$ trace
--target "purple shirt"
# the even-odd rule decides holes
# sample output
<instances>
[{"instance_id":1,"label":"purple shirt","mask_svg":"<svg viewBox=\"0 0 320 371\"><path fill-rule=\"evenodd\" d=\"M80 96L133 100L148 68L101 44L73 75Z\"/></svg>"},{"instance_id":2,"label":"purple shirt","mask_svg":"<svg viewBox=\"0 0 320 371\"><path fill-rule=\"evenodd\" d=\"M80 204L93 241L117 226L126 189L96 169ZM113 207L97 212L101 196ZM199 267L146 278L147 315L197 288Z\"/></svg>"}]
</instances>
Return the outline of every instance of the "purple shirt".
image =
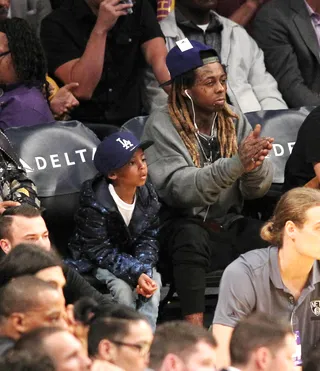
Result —
<instances>
[{"instance_id":1,"label":"purple shirt","mask_svg":"<svg viewBox=\"0 0 320 371\"><path fill-rule=\"evenodd\" d=\"M316 34L319 46L320 48L320 14L316 13L307 2L306 0L305 1L308 12L311 18L312 24Z\"/></svg>"},{"instance_id":2,"label":"purple shirt","mask_svg":"<svg viewBox=\"0 0 320 371\"><path fill-rule=\"evenodd\" d=\"M14 85L0 86L0 129L4 130L10 127L31 126L55 121L48 104L41 92L37 88L33 87L29 88L23 85L18 85Z\"/></svg>"}]
</instances>

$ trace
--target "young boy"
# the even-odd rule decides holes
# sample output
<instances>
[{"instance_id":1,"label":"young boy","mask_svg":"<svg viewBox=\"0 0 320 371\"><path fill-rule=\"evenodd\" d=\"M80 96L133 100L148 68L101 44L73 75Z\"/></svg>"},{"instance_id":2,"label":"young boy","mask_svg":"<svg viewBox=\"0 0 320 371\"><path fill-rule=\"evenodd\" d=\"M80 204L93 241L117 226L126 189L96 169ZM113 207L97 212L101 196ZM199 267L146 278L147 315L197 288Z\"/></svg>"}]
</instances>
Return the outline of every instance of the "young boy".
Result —
<instances>
[{"instance_id":1,"label":"young boy","mask_svg":"<svg viewBox=\"0 0 320 371\"><path fill-rule=\"evenodd\" d=\"M160 206L155 192L151 184L146 183L148 171L144 151L154 142L148 141L140 143L131 132L116 132L105 138L99 145L95 154L94 163L99 173L95 178L84 182L80 197L80 207L75 217L76 225L75 233L69 244L74 263L81 272L86 272L94 268L95 277L106 284L115 302L128 305L135 308L147 317L155 331L160 297L161 278L155 268L158 258L158 244L157 239L159 223L158 218L158 213Z\"/></svg>"}]
</instances>

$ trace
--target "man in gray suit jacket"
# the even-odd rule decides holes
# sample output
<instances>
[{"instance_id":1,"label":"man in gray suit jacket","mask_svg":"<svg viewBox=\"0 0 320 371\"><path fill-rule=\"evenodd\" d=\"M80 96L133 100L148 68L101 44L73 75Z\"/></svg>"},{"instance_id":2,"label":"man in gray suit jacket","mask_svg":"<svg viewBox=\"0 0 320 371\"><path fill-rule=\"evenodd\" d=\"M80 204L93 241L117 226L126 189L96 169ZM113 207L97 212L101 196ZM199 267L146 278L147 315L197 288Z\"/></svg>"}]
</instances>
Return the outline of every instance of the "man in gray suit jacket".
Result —
<instances>
[{"instance_id":1,"label":"man in gray suit jacket","mask_svg":"<svg viewBox=\"0 0 320 371\"><path fill-rule=\"evenodd\" d=\"M268 70L277 80L279 89L289 107L297 107L309 105L320 105L320 11L320 0L272 0L262 7L255 19L253 31L253 36L264 53L266 66Z\"/></svg>"}]
</instances>

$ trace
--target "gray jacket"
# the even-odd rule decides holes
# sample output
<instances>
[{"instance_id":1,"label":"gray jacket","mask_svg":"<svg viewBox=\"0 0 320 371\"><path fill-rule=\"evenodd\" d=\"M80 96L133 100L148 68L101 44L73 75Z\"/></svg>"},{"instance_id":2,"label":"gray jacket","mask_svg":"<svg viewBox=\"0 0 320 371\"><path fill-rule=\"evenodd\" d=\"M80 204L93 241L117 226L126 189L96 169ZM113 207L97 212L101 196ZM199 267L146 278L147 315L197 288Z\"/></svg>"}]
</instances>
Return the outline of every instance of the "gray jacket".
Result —
<instances>
[{"instance_id":1,"label":"gray jacket","mask_svg":"<svg viewBox=\"0 0 320 371\"><path fill-rule=\"evenodd\" d=\"M259 45L264 51L267 68L277 81L281 92L289 107L314 106L320 105L320 47L304 0L273 0L263 6L256 16L253 30L253 34Z\"/></svg>"},{"instance_id":2,"label":"gray jacket","mask_svg":"<svg viewBox=\"0 0 320 371\"><path fill-rule=\"evenodd\" d=\"M243 199L252 199L262 197L268 190L272 182L273 174L271 161L265 160L260 167L249 173L244 173L244 169L237 154L231 158L221 158L215 161L212 165L201 168L196 168L186 147L172 123L166 107L153 111L146 124L143 135L143 140L149 139L154 141L153 145L146 150L146 154L151 180L163 202L170 207L175 208L175 212L182 216L199 216L203 218L207 214L207 218L217 220L223 224L227 223L242 212ZM238 144L249 134L252 129L246 118L238 111L234 109L240 118L235 122Z\"/></svg>"},{"instance_id":3,"label":"gray jacket","mask_svg":"<svg viewBox=\"0 0 320 371\"><path fill-rule=\"evenodd\" d=\"M245 113L250 112L264 110L286 109L287 106L278 90L276 81L266 70L264 62L264 56L262 51L255 42L242 27L226 18L222 17L215 13L219 20L223 26L221 44L222 44L221 57L222 63L227 66L228 74L228 95L233 106ZM145 77L146 94L145 101L145 109L150 112L166 103L167 97L166 93L161 89L152 72L148 70ZM176 45L176 41L186 38L182 31L178 27L175 18L175 13L173 10L160 24L163 33L166 39L166 44L169 51Z\"/></svg>"}]
</instances>

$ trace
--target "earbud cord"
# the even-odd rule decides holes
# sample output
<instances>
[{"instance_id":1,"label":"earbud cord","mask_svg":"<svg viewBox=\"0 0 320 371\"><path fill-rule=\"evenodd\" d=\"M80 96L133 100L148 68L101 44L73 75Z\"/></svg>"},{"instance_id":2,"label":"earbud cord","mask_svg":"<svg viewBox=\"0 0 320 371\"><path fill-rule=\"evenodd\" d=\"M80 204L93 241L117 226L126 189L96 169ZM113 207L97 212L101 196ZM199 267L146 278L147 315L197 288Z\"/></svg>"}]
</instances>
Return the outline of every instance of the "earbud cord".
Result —
<instances>
[{"instance_id":1,"label":"earbud cord","mask_svg":"<svg viewBox=\"0 0 320 371\"><path fill-rule=\"evenodd\" d=\"M199 135L200 132L196 123L195 114L194 104L192 99L190 95L189 95L186 90L186 95L187 95L191 102L192 109L193 115L193 122L196 129L196 133L195 133L197 141L205 159L207 163L211 162L212 164L212 151L210 157L211 158L208 158L205 152L200 140ZM205 216L204 214L203 222L205 222L208 215L209 211L211 205L209 205L204 209L206 209ZM217 112L216 114L213 121L211 129L211 137L213 134L213 130L215 123L216 118L217 116Z\"/></svg>"}]
</instances>

